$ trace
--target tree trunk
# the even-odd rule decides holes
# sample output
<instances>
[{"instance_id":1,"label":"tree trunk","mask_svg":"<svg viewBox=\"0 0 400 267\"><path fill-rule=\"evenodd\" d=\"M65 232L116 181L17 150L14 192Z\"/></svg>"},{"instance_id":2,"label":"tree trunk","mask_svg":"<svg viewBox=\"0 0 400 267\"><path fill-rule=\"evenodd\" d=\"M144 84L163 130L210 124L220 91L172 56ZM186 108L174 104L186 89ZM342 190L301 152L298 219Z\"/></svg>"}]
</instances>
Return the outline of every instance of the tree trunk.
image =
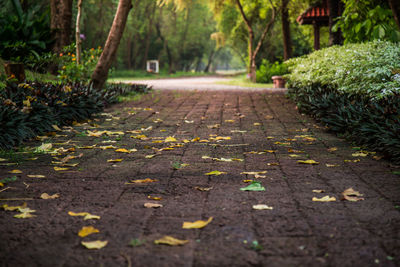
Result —
<instances>
[{"instance_id":1,"label":"tree trunk","mask_svg":"<svg viewBox=\"0 0 400 267\"><path fill-rule=\"evenodd\" d=\"M57 54L61 52L63 47L70 44L71 40L70 40L72 21L72 10L73 0L50 0L51 20L51 29L55 42L53 46L53 52L57 53Z\"/></svg>"},{"instance_id":2,"label":"tree trunk","mask_svg":"<svg viewBox=\"0 0 400 267\"><path fill-rule=\"evenodd\" d=\"M336 22L335 19L340 16L339 11L340 0L328 0L327 3L328 3L329 15L329 44L330 46L335 45L341 45L343 42L342 34L340 30L339 28L336 32L332 32L332 28Z\"/></svg>"},{"instance_id":3,"label":"tree trunk","mask_svg":"<svg viewBox=\"0 0 400 267\"><path fill-rule=\"evenodd\" d=\"M81 47L80 28L80 24L82 5L82 0L78 0L77 6L77 10L76 27L76 31L75 35L76 43L76 64L78 64L78 66L81 62Z\"/></svg>"},{"instance_id":4,"label":"tree trunk","mask_svg":"<svg viewBox=\"0 0 400 267\"><path fill-rule=\"evenodd\" d=\"M208 73L210 71L210 67L212 63L214 56L216 53L215 49L213 49L210 54L208 58L208 61L206 66L204 70L205 73Z\"/></svg>"},{"instance_id":5,"label":"tree trunk","mask_svg":"<svg viewBox=\"0 0 400 267\"><path fill-rule=\"evenodd\" d=\"M282 0L281 18L282 24L283 45L284 51L284 59L285 61L291 58L292 56L292 45L290 29L288 6L290 0Z\"/></svg>"},{"instance_id":6,"label":"tree trunk","mask_svg":"<svg viewBox=\"0 0 400 267\"><path fill-rule=\"evenodd\" d=\"M129 12L132 7L131 0L120 0L118 6L115 17L103 50L102 54L101 54L95 69L92 75L92 79L91 83L95 89L101 89L104 85L107 79L109 70L115 58L116 53L125 27Z\"/></svg>"},{"instance_id":7,"label":"tree trunk","mask_svg":"<svg viewBox=\"0 0 400 267\"><path fill-rule=\"evenodd\" d=\"M258 53L267 34L270 30L275 22L275 18L276 10L274 6L270 0L269 1L272 7L272 13L271 17L264 30L259 40L255 49L254 48L254 32L250 21L247 17L244 12L243 6L241 5L240 0L236 0L236 3L238 7L242 17L247 27L249 36L248 37L248 56L249 58L248 73L252 82L256 82L256 64L255 60Z\"/></svg>"},{"instance_id":8,"label":"tree trunk","mask_svg":"<svg viewBox=\"0 0 400 267\"><path fill-rule=\"evenodd\" d=\"M400 4L398 0L388 0L390 8L391 8L395 21L400 31Z\"/></svg>"}]
</instances>

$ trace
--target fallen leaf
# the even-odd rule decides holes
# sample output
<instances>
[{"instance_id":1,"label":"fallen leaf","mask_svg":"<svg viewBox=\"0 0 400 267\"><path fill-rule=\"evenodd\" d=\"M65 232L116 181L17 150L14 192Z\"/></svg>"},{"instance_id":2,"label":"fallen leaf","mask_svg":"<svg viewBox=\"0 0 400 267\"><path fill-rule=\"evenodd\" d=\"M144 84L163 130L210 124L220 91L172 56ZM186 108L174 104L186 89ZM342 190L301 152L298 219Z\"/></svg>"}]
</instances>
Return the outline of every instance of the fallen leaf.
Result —
<instances>
[{"instance_id":1,"label":"fallen leaf","mask_svg":"<svg viewBox=\"0 0 400 267\"><path fill-rule=\"evenodd\" d=\"M163 207L163 205L158 203L153 203L147 202L149 203L144 203L144 207L149 208L158 208Z\"/></svg>"},{"instance_id":2,"label":"fallen leaf","mask_svg":"<svg viewBox=\"0 0 400 267\"><path fill-rule=\"evenodd\" d=\"M266 118L264 119L270 120L274 119L274 116L268 115L267 115L263 117Z\"/></svg>"},{"instance_id":3,"label":"fallen leaf","mask_svg":"<svg viewBox=\"0 0 400 267\"><path fill-rule=\"evenodd\" d=\"M84 220L93 219L100 219L100 216L94 215L87 212L83 212L77 213L70 211L67 213L71 216L80 216L84 217Z\"/></svg>"},{"instance_id":4,"label":"fallen leaf","mask_svg":"<svg viewBox=\"0 0 400 267\"><path fill-rule=\"evenodd\" d=\"M124 148L119 148L121 149L116 149L115 152L124 153L130 153L130 151Z\"/></svg>"},{"instance_id":5,"label":"fallen leaf","mask_svg":"<svg viewBox=\"0 0 400 267\"><path fill-rule=\"evenodd\" d=\"M54 170L57 171L64 171L69 169L69 168L55 167L54 166Z\"/></svg>"},{"instance_id":6,"label":"fallen leaf","mask_svg":"<svg viewBox=\"0 0 400 267\"><path fill-rule=\"evenodd\" d=\"M312 201L321 202L331 202L336 201L336 198L335 197L331 197L328 195L326 196L325 196L321 198L314 197L313 196Z\"/></svg>"},{"instance_id":7,"label":"fallen leaf","mask_svg":"<svg viewBox=\"0 0 400 267\"><path fill-rule=\"evenodd\" d=\"M110 159L106 161L110 163L122 162L124 160L122 159Z\"/></svg>"},{"instance_id":8,"label":"fallen leaf","mask_svg":"<svg viewBox=\"0 0 400 267\"><path fill-rule=\"evenodd\" d=\"M213 137L209 139L213 141L226 140L231 140L231 137L227 136L218 136L214 138Z\"/></svg>"},{"instance_id":9,"label":"fallen leaf","mask_svg":"<svg viewBox=\"0 0 400 267\"><path fill-rule=\"evenodd\" d=\"M97 241L93 241L87 242L83 241L80 243L88 249L100 249L104 247L108 244L108 241L104 241L96 240Z\"/></svg>"},{"instance_id":10,"label":"fallen leaf","mask_svg":"<svg viewBox=\"0 0 400 267\"><path fill-rule=\"evenodd\" d=\"M86 237L87 236L95 233L99 233L100 231L92 226L85 226L79 231L78 236L82 237Z\"/></svg>"},{"instance_id":11,"label":"fallen leaf","mask_svg":"<svg viewBox=\"0 0 400 267\"><path fill-rule=\"evenodd\" d=\"M332 152L336 151L339 149L337 147L333 147L328 149L327 150L327 151Z\"/></svg>"},{"instance_id":12,"label":"fallen leaf","mask_svg":"<svg viewBox=\"0 0 400 267\"><path fill-rule=\"evenodd\" d=\"M52 125L53 129L57 131L63 131L56 125Z\"/></svg>"},{"instance_id":13,"label":"fallen leaf","mask_svg":"<svg viewBox=\"0 0 400 267\"><path fill-rule=\"evenodd\" d=\"M194 187L194 188L200 191L209 191L214 188L212 187L199 187L198 186Z\"/></svg>"},{"instance_id":14,"label":"fallen leaf","mask_svg":"<svg viewBox=\"0 0 400 267\"><path fill-rule=\"evenodd\" d=\"M231 130L231 133L245 133L248 131L244 130Z\"/></svg>"},{"instance_id":15,"label":"fallen leaf","mask_svg":"<svg viewBox=\"0 0 400 267\"><path fill-rule=\"evenodd\" d=\"M271 162L273 163L267 163L268 166L279 166L280 164L276 162Z\"/></svg>"},{"instance_id":16,"label":"fallen leaf","mask_svg":"<svg viewBox=\"0 0 400 267\"><path fill-rule=\"evenodd\" d=\"M298 160L297 163L301 164L305 164L316 165L320 163L313 160Z\"/></svg>"},{"instance_id":17,"label":"fallen leaf","mask_svg":"<svg viewBox=\"0 0 400 267\"><path fill-rule=\"evenodd\" d=\"M265 191L265 187L263 187L261 183L256 181L253 181L251 184L246 187L240 188L241 191Z\"/></svg>"},{"instance_id":18,"label":"fallen leaf","mask_svg":"<svg viewBox=\"0 0 400 267\"><path fill-rule=\"evenodd\" d=\"M264 150L264 152L269 153L274 153L277 151L275 150Z\"/></svg>"},{"instance_id":19,"label":"fallen leaf","mask_svg":"<svg viewBox=\"0 0 400 267\"><path fill-rule=\"evenodd\" d=\"M57 192L56 194L50 195L46 193L42 193L40 197L43 199L54 199L59 198L59 194Z\"/></svg>"},{"instance_id":20,"label":"fallen leaf","mask_svg":"<svg viewBox=\"0 0 400 267\"><path fill-rule=\"evenodd\" d=\"M84 149L94 149L96 146L96 144L94 145L88 146L90 145L86 146L79 147L77 148Z\"/></svg>"},{"instance_id":21,"label":"fallen leaf","mask_svg":"<svg viewBox=\"0 0 400 267\"><path fill-rule=\"evenodd\" d=\"M158 201L162 200L162 197L159 197L151 196L149 194L148 199L157 200Z\"/></svg>"},{"instance_id":22,"label":"fallen leaf","mask_svg":"<svg viewBox=\"0 0 400 267\"><path fill-rule=\"evenodd\" d=\"M193 222L183 222L182 228L185 229L199 229L204 227L208 225L213 219L213 217L211 217L206 221L200 220Z\"/></svg>"},{"instance_id":23,"label":"fallen leaf","mask_svg":"<svg viewBox=\"0 0 400 267\"><path fill-rule=\"evenodd\" d=\"M338 167L341 165L335 164L325 164L327 168L328 167Z\"/></svg>"},{"instance_id":24,"label":"fallen leaf","mask_svg":"<svg viewBox=\"0 0 400 267\"><path fill-rule=\"evenodd\" d=\"M259 179L266 178L266 176L264 175L255 174L254 177L254 178Z\"/></svg>"},{"instance_id":25,"label":"fallen leaf","mask_svg":"<svg viewBox=\"0 0 400 267\"><path fill-rule=\"evenodd\" d=\"M234 123L236 121L234 120L225 120L225 122L230 123Z\"/></svg>"},{"instance_id":26,"label":"fallen leaf","mask_svg":"<svg viewBox=\"0 0 400 267\"><path fill-rule=\"evenodd\" d=\"M178 246L183 245L189 242L189 240L183 240L177 239L171 236L165 236L160 239L154 241L155 244L161 244L173 246Z\"/></svg>"},{"instance_id":27,"label":"fallen leaf","mask_svg":"<svg viewBox=\"0 0 400 267\"><path fill-rule=\"evenodd\" d=\"M118 148L112 145L107 145L109 146L101 146L98 148L104 150L109 149L114 149Z\"/></svg>"},{"instance_id":28,"label":"fallen leaf","mask_svg":"<svg viewBox=\"0 0 400 267\"><path fill-rule=\"evenodd\" d=\"M289 150L288 148L288 152L291 153L304 153L304 151L299 150L295 150L290 148Z\"/></svg>"},{"instance_id":29,"label":"fallen leaf","mask_svg":"<svg viewBox=\"0 0 400 267\"><path fill-rule=\"evenodd\" d=\"M4 158L0 158L0 162L6 161L8 160Z\"/></svg>"},{"instance_id":30,"label":"fallen leaf","mask_svg":"<svg viewBox=\"0 0 400 267\"><path fill-rule=\"evenodd\" d=\"M326 190L318 189L314 189L316 190L312 190L312 192L317 193L324 193L325 191Z\"/></svg>"},{"instance_id":31,"label":"fallen leaf","mask_svg":"<svg viewBox=\"0 0 400 267\"><path fill-rule=\"evenodd\" d=\"M263 204L259 204L257 205L253 205L252 208L256 210L272 210L273 208L273 207Z\"/></svg>"},{"instance_id":32,"label":"fallen leaf","mask_svg":"<svg viewBox=\"0 0 400 267\"><path fill-rule=\"evenodd\" d=\"M51 150L52 146L52 144L50 143L42 143L42 145L36 148L35 151L40 152L47 152Z\"/></svg>"},{"instance_id":33,"label":"fallen leaf","mask_svg":"<svg viewBox=\"0 0 400 267\"><path fill-rule=\"evenodd\" d=\"M31 215L33 214L26 212L25 212L18 214L13 216L13 217L18 218L23 218L21 219L36 217L36 215Z\"/></svg>"},{"instance_id":34,"label":"fallen leaf","mask_svg":"<svg viewBox=\"0 0 400 267\"><path fill-rule=\"evenodd\" d=\"M344 162L348 163L352 163L350 162L355 163L362 161L359 159L355 159L357 160L344 160Z\"/></svg>"},{"instance_id":35,"label":"fallen leaf","mask_svg":"<svg viewBox=\"0 0 400 267\"><path fill-rule=\"evenodd\" d=\"M166 138L165 139L164 141L165 143L170 142L177 142L177 139L173 138L175 137L170 136Z\"/></svg>"},{"instance_id":36,"label":"fallen leaf","mask_svg":"<svg viewBox=\"0 0 400 267\"><path fill-rule=\"evenodd\" d=\"M253 180L242 180L242 182L247 183L253 182Z\"/></svg>"},{"instance_id":37,"label":"fallen leaf","mask_svg":"<svg viewBox=\"0 0 400 267\"><path fill-rule=\"evenodd\" d=\"M8 172L9 173L14 174L18 174L22 173L22 171L17 169L15 169Z\"/></svg>"},{"instance_id":38,"label":"fallen leaf","mask_svg":"<svg viewBox=\"0 0 400 267\"><path fill-rule=\"evenodd\" d=\"M352 156L355 157L365 157L369 154L361 152L356 152L358 153L353 153Z\"/></svg>"},{"instance_id":39,"label":"fallen leaf","mask_svg":"<svg viewBox=\"0 0 400 267\"><path fill-rule=\"evenodd\" d=\"M216 171L212 171L208 173L205 173L205 175L213 175L218 176L224 174L228 174L225 172Z\"/></svg>"},{"instance_id":40,"label":"fallen leaf","mask_svg":"<svg viewBox=\"0 0 400 267\"><path fill-rule=\"evenodd\" d=\"M260 126L262 124L257 122L252 124L255 126Z\"/></svg>"},{"instance_id":41,"label":"fallen leaf","mask_svg":"<svg viewBox=\"0 0 400 267\"><path fill-rule=\"evenodd\" d=\"M254 172L242 172L239 174L252 175L258 175L267 173L267 171L260 171L256 172L252 171Z\"/></svg>"},{"instance_id":42,"label":"fallen leaf","mask_svg":"<svg viewBox=\"0 0 400 267\"><path fill-rule=\"evenodd\" d=\"M107 131L97 131L93 132L89 130L87 130L87 135L90 136L95 137L99 137L105 133Z\"/></svg>"},{"instance_id":43,"label":"fallen leaf","mask_svg":"<svg viewBox=\"0 0 400 267\"><path fill-rule=\"evenodd\" d=\"M208 125L207 128L211 129L215 129L220 127L220 124L215 124L213 125Z\"/></svg>"},{"instance_id":44,"label":"fallen leaf","mask_svg":"<svg viewBox=\"0 0 400 267\"><path fill-rule=\"evenodd\" d=\"M274 139L276 137L270 136L265 137L269 140Z\"/></svg>"},{"instance_id":45,"label":"fallen leaf","mask_svg":"<svg viewBox=\"0 0 400 267\"><path fill-rule=\"evenodd\" d=\"M290 143L286 142L275 142L274 144L286 146L286 145L290 145Z\"/></svg>"},{"instance_id":46,"label":"fallen leaf","mask_svg":"<svg viewBox=\"0 0 400 267\"><path fill-rule=\"evenodd\" d=\"M139 179L129 181L132 183L151 183L159 181L155 179L145 178L147 179Z\"/></svg>"},{"instance_id":47,"label":"fallen leaf","mask_svg":"<svg viewBox=\"0 0 400 267\"><path fill-rule=\"evenodd\" d=\"M22 205L18 206L9 206L6 204L2 205L1 207L6 211L13 211L25 208L27 207L27 203L23 203Z\"/></svg>"},{"instance_id":48,"label":"fallen leaf","mask_svg":"<svg viewBox=\"0 0 400 267\"><path fill-rule=\"evenodd\" d=\"M364 198L360 197L364 195L362 194L360 194L357 190L356 192L353 188L349 188L345 190L342 194L341 200L346 200L355 202L356 201L364 200Z\"/></svg>"},{"instance_id":49,"label":"fallen leaf","mask_svg":"<svg viewBox=\"0 0 400 267\"><path fill-rule=\"evenodd\" d=\"M194 120L188 121L190 120L186 120L183 122L190 124L194 123Z\"/></svg>"},{"instance_id":50,"label":"fallen leaf","mask_svg":"<svg viewBox=\"0 0 400 267\"><path fill-rule=\"evenodd\" d=\"M195 137L197 138L194 138L190 141L192 142L196 142L200 140L200 137Z\"/></svg>"},{"instance_id":51,"label":"fallen leaf","mask_svg":"<svg viewBox=\"0 0 400 267\"><path fill-rule=\"evenodd\" d=\"M142 140L148 140L148 137L145 135L137 135L135 136L129 136L132 138Z\"/></svg>"},{"instance_id":52,"label":"fallen leaf","mask_svg":"<svg viewBox=\"0 0 400 267\"><path fill-rule=\"evenodd\" d=\"M298 157L302 157L300 155L294 154L289 154L289 157L295 158Z\"/></svg>"}]
</instances>

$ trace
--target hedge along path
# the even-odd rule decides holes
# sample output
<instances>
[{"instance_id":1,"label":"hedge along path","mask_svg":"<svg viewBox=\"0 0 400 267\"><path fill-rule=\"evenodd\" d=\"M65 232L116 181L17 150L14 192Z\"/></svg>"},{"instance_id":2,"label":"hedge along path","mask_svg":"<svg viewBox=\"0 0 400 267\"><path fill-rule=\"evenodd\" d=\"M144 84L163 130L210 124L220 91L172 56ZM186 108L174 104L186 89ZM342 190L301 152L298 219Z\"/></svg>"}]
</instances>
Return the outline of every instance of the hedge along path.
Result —
<instances>
[{"instance_id":1,"label":"hedge along path","mask_svg":"<svg viewBox=\"0 0 400 267\"><path fill-rule=\"evenodd\" d=\"M88 124L83 124L56 133L63 136L45 140L53 144L52 149L76 149L55 155L39 153L37 160L27 160L16 166L1 166L0 179L16 175L17 180L4 184L11 189L0 192L0 199L22 199L1 201L0 205L18 206L36 211L25 213L37 216L25 219L12 217L24 212L0 210L1 241L0 261L15 266L30 264L43 266L64 265L126 265L128 261L137 266L250 266L254 265L309 266L369 265L380 264L387 266L399 265L400 237L400 183L396 168L386 161L373 159L373 155L353 149L351 145L328 133L325 128L311 119L298 113L294 105L283 93L258 90L254 91L156 91L136 101L117 105ZM340 201L341 195L349 187L362 194L359 201ZM90 226L98 230L85 237L78 236L80 230ZM66 164L80 163L74 167L51 164L74 155ZM266 191L244 191L239 189L258 184ZM102 249L89 250L80 243L92 241ZM183 222L195 223L200 229L183 229ZM88 136L88 132L110 131L97 137ZM59 197L52 199L39 198L44 192L51 196L58 193ZM329 202L313 201L313 197L323 201L325 195L336 200ZM181 245L177 247L161 244L166 241ZM55 166L69 169L64 171L54 171ZM310 160L317 162L313 164L299 164ZM42 179L27 175L44 175ZM23 173L7 173L16 169ZM83 220L89 213L92 219ZM156 207L145 203L161 204ZM129 152L116 152L124 148ZM122 161L106 162L111 159Z\"/></svg>"}]
</instances>

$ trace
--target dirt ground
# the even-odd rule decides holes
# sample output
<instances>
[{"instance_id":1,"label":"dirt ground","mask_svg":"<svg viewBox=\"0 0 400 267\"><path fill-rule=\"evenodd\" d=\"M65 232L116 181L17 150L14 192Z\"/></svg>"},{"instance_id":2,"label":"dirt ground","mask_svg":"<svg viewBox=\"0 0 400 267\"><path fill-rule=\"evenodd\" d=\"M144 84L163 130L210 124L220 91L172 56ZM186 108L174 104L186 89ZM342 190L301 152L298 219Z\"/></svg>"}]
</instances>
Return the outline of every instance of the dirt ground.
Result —
<instances>
[{"instance_id":1,"label":"dirt ground","mask_svg":"<svg viewBox=\"0 0 400 267\"><path fill-rule=\"evenodd\" d=\"M323 127L307 116L299 114L294 104L282 92L266 90L182 91L167 90L153 92L136 101L123 103L113 107L90 122L56 132L57 136L42 141L53 144L51 150L58 149L58 154L17 154L12 157L19 165L7 165L9 158L1 162L0 179L16 176L17 180L6 183L0 190L0 266L400 266L400 183L399 168L373 154L359 149L331 134ZM154 242L166 235L189 241L181 246L158 245ZM341 200L341 193L350 187L364 195L360 201ZM205 221L211 217L212 221L202 229L182 229L183 222ZM95 240L108 241L107 245L100 249L89 250L80 243ZM94 226L99 232L85 237L77 236L83 226ZM69 216L69 212L87 212L101 218L84 220L84 216ZM240 191L251 184L250 180L257 181L251 185L262 185L266 191ZM20 206L24 203L36 212L31 213L23 207L13 211L4 210L4 205ZM326 196L335 197L335 201L328 202L312 201ZM43 193L60 195L54 199L41 199ZM158 208L145 208L144 203L163 204ZM315 160L318 164L300 164L298 160ZM14 218L19 214L34 214L33 218ZM265 210L256 210L252 206L263 203ZM220 171L221 175L205 175L213 171ZM100 136L99 131L106 131L99 137L91 136L89 131ZM117 152L118 147L126 149L129 153ZM106 162L111 159L123 159L119 162ZM262 172L255 175L241 172ZM13 169L23 173L10 174ZM44 175L40 179L29 175ZM69 169L56 171L54 167ZM142 183L134 182L149 178ZM40 146L40 142L30 144Z\"/></svg>"}]
</instances>

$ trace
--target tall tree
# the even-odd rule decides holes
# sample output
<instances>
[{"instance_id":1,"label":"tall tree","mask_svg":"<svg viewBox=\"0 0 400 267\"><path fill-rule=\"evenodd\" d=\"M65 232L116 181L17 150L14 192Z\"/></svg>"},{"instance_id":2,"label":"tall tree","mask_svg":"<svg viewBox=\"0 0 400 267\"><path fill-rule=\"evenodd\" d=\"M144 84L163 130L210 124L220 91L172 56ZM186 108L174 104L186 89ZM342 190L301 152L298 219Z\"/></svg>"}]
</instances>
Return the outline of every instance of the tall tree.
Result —
<instances>
[{"instance_id":1,"label":"tall tree","mask_svg":"<svg viewBox=\"0 0 400 267\"><path fill-rule=\"evenodd\" d=\"M283 38L283 42L284 60L289 60L292 56L292 43L290 29L289 13L288 6L290 0L282 0L281 13L282 33Z\"/></svg>"},{"instance_id":2,"label":"tall tree","mask_svg":"<svg viewBox=\"0 0 400 267\"><path fill-rule=\"evenodd\" d=\"M53 52L57 53L61 52L63 47L70 44L71 40L70 38L71 34L72 18L72 8L73 0L50 0L51 22L51 28L55 42L53 46Z\"/></svg>"},{"instance_id":3,"label":"tall tree","mask_svg":"<svg viewBox=\"0 0 400 267\"><path fill-rule=\"evenodd\" d=\"M236 4L239 10L243 20L247 27L248 33L248 59L249 57L248 66L248 73L252 82L256 82L256 57L267 34L272 27L275 21L276 10L274 6L270 0L271 8L272 12L270 20L266 24L260 38L255 46L255 35L253 27L252 22L247 16L244 11L244 9L240 1L241 0L236 0Z\"/></svg>"},{"instance_id":4,"label":"tall tree","mask_svg":"<svg viewBox=\"0 0 400 267\"><path fill-rule=\"evenodd\" d=\"M91 85L96 89L101 89L104 85L107 79L109 70L115 57L120 41L122 37L123 33L129 13L132 7L131 0L119 0L119 2L115 16L107 39L102 53L97 64L92 76Z\"/></svg>"}]
</instances>

